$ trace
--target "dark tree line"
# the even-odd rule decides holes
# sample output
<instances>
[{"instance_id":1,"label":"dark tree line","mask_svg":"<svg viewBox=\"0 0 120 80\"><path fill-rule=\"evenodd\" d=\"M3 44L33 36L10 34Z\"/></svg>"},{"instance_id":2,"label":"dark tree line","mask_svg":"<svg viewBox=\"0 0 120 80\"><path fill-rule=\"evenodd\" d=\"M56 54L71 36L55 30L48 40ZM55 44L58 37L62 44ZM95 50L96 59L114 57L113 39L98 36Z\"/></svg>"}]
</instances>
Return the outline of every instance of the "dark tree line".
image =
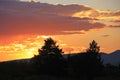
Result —
<instances>
[{"instance_id":1,"label":"dark tree line","mask_svg":"<svg viewBox=\"0 0 120 80\"><path fill-rule=\"evenodd\" d=\"M45 74L61 76L70 76L80 78L84 78L88 80L93 80L95 76L99 75L99 74L102 69L102 63L99 51L100 51L100 48L94 40L91 42L89 47L86 51L86 52L79 53L74 55L70 55L69 53L68 58L64 58L63 52L62 49L61 50L57 44L56 46L56 42L51 38L49 38L45 40L44 46L42 46L42 48L38 50L39 54L40 55L35 55L32 59L32 63L33 63L35 70L36 68L37 73L41 74Z\"/></svg>"}]
</instances>

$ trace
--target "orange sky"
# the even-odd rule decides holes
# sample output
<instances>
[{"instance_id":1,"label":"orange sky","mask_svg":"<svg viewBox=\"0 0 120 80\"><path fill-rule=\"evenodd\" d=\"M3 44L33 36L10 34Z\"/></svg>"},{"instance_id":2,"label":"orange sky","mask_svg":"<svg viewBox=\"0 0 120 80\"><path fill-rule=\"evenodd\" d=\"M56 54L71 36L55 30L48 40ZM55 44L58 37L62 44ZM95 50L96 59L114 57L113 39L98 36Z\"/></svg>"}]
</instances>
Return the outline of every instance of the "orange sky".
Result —
<instances>
[{"instance_id":1,"label":"orange sky","mask_svg":"<svg viewBox=\"0 0 120 80\"><path fill-rule=\"evenodd\" d=\"M120 11L118 10L113 12L111 11L100 10L86 6L86 5L75 4L63 5L56 5L45 3L39 3L37 2L33 3L25 2L21 2L13 0L14 1L5 0L1 0L0 5L0 61L14 60L17 59L30 58L34 56L34 54L38 54L37 50L44 44L44 39L48 38L46 37L51 37L55 40L56 40L65 53L73 53L85 51L89 46L89 43L93 40L95 40L101 48L101 52L111 53L112 52L116 50L120 49L120 43L119 45L120 38L119 33L120 35ZM8 1L9 3L6 2Z\"/></svg>"}]
</instances>

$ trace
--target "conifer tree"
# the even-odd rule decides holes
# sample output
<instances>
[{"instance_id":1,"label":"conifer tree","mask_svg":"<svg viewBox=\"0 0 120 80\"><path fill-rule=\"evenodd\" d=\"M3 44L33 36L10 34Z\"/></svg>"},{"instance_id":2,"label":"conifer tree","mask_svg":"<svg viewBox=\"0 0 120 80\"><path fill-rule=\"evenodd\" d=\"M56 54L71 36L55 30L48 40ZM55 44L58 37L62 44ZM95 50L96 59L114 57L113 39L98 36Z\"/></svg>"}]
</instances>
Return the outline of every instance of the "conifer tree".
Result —
<instances>
[{"instance_id":1,"label":"conifer tree","mask_svg":"<svg viewBox=\"0 0 120 80\"><path fill-rule=\"evenodd\" d=\"M99 47L95 40L93 40L90 44L89 48L88 48L87 52L99 53L100 49L100 45Z\"/></svg>"},{"instance_id":2,"label":"conifer tree","mask_svg":"<svg viewBox=\"0 0 120 80\"><path fill-rule=\"evenodd\" d=\"M61 48L60 50L59 47L56 43L56 41L55 41L51 38L46 38L48 39L44 40L45 42L41 49L38 49L39 55L34 56L33 59L33 64L34 62L36 69L39 71L37 72L48 74L55 74L53 75L63 74L64 68L64 59L62 55L63 52Z\"/></svg>"},{"instance_id":3,"label":"conifer tree","mask_svg":"<svg viewBox=\"0 0 120 80\"><path fill-rule=\"evenodd\" d=\"M90 44L90 45L86 52L87 54L86 58L87 56L87 63L89 67L87 71L89 72L87 72L88 74L88 78L89 80L93 80L94 76L96 76L96 75L101 73L102 67L101 55L99 51L100 51L100 45L99 47L95 40L93 40Z\"/></svg>"},{"instance_id":4,"label":"conifer tree","mask_svg":"<svg viewBox=\"0 0 120 80\"><path fill-rule=\"evenodd\" d=\"M59 56L62 56L62 53L64 53L61 48L60 50L58 45L56 45L56 41L55 41L51 38L46 38L48 39L44 40L45 41L44 46L43 45L41 49L38 49L39 55L43 55L52 54Z\"/></svg>"}]
</instances>

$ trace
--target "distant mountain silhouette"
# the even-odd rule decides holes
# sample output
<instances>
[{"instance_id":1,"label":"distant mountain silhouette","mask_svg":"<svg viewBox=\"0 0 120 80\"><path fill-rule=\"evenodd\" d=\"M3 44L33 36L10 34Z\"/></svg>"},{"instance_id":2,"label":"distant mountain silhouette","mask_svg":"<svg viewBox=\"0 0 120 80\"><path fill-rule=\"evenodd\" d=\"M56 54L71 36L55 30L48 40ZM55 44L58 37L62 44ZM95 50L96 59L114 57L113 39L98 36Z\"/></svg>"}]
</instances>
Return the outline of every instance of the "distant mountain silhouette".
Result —
<instances>
[{"instance_id":1,"label":"distant mountain silhouette","mask_svg":"<svg viewBox=\"0 0 120 80\"><path fill-rule=\"evenodd\" d=\"M30 64L31 58L25 58L27 59L23 59L13 60L1 62L2 63L21 63Z\"/></svg>"},{"instance_id":2,"label":"distant mountain silhouette","mask_svg":"<svg viewBox=\"0 0 120 80\"><path fill-rule=\"evenodd\" d=\"M103 63L104 65L109 64L116 66L118 66L120 63L120 50L117 50L109 54L105 53L101 53L101 57L103 61ZM10 63L8 62L13 62L16 63L14 62L19 63L23 63L30 64L30 62L31 58L27 58L29 59L22 59L18 60L6 61L6 62ZM74 56L79 53L72 53L70 54L65 54L63 55L66 60L68 57L68 55L70 56Z\"/></svg>"},{"instance_id":3,"label":"distant mountain silhouette","mask_svg":"<svg viewBox=\"0 0 120 80\"><path fill-rule=\"evenodd\" d=\"M101 55L102 61L103 59L103 64L110 64L116 66L118 66L120 63L120 50L117 50L109 54L103 53Z\"/></svg>"},{"instance_id":4,"label":"distant mountain silhouette","mask_svg":"<svg viewBox=\"0 0 120 80\"><path fill-rule=\"evenodd\" d=\"M106 53L101 53L101 58L103 61L103 63L104 65L109 64L116 66L119 66L120 62L120 50L117 50L113 52L108 54ZM73 56L77 54L78 53L72 53L74 54L70 54L70 56ZM68 56L68 54L66 54L65 53L64 58L67 58Z\"/></svg>"}]
</instances>

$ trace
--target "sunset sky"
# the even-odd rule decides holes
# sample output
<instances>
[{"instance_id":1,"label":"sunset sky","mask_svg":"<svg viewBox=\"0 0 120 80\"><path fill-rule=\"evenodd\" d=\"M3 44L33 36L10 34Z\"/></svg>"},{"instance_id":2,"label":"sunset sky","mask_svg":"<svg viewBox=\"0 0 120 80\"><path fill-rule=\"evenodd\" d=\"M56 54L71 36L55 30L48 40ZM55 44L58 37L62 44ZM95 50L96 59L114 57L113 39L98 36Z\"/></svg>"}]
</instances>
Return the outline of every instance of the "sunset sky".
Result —
<instances>
[{"instance_id":1,"label":"sunset sky","mask_svg":"<svg viewBox=\"0 0 120 80\"><path fill-rule=\"evenodd\" d=\"M65 53L75 53L84 51L89 47L89 43L93 40L95 40L101 48L100 47L102 53L103 52L110 53L116 50L120 49L120 0L0 0L0 62L2 61L13 60L17 59L30 58L39 52L37 50L44 44L44 40L49 37L51 37L55 40L57 41L58 45L62 48Z\"/></svg>"}]
</instances>

